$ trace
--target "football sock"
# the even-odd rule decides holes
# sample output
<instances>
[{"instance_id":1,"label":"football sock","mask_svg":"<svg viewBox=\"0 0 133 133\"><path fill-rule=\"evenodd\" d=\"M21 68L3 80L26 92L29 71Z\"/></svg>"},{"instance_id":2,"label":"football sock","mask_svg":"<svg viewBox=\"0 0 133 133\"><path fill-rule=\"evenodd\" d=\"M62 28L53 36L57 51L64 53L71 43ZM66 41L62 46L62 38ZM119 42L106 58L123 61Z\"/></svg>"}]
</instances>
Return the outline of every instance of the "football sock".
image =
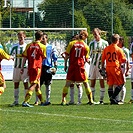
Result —
<instances>
[{"instance_id":1,"label":"football sock","mask_svg":"<svg viewBox=\"0 0 133 133\"><path fill-rule=\"evenodd\" d=\"M100 88L100 101L103 101L105 92L105 88Z\"/></svg>"},{"instance_id":2,"label":"football sock","mask_svg":"<svg viewBox=\"0 0 133 133\"><path fill-rule=\"evenodd\" d=\"M126 87L124 85L121 91L121 100L123 103L126 95Z\"/></svg>"},{"instance_id":3,"label":"football sock","mask_svg":"<svg viewBox=\"0 0 133 133\"><path fill-rule=\"evenodd\" d=\"M64 86L62 96L62 102L66 101L66 96L68 93L68 87Z\"/></svg>"},{"instance_id":4,"label":"football sock","mask_svg":"<svg viewBox=\"0 0 133 133\"><path fill-rule=\"evenodd\" d=\"M18 104L19 94L19 88L15 88L14 91L14 96L15 102L17 102Z\"/></svg>"},{"instance_id":5,"label":"football sock","mask_svg":"<svg viewBox=\"0 0 133 133\"><path fill-rule=\"evenodd\" d=\"M51 86L50 85L46 85L46 102L50 102L50 98L51 90Z\"/></svg>"},{"instance_id":6,"label":"football sock","mask_svg":"<svg viewBox=\"0 0 133 133\"><path fill-rule=\"evenodd\" d=\"M94 101L95 92L95 88L91 87L92 95Z\"/></svg>"},{"instance_id":7,"label":"football sock","mask_svg":"<svg viewBox=\"0 0 133 133\"><path fill-rule=\"evenodd\" d=\"M114 91L113 95L112 96L113 99L117 98L116 97L122 89L122 87L118 86L117 86Z\"/></svg>"},{"instance_id":8,"label":"football sock","mask_svg":"<svg viewBox=\"0 0 133 133\"><path fill-rule=\"evenodd\" d=\"M29 102L33 93L33 91L29 90L28 90L26 94L24 102Z\"/></svg>"},{"instance_id":9,"label":"football sock","mask_svg":"<svg viewBox=\"0 0 133 133\"><path fill-rule=\"evenodd\" d=\"M29 89L24 89L24 96L25 96L28 90Z\"/></svg>"},{"instance_id":10,"label":"football sock","mask_svg":"<svg viewBox=\"0 0 133 133\"><path fill-rule=\"evenodd\" d=\"M42 96L42 94L41 90L37 90L39 91L36 91L36 94L41 102L44 102Z\"/></svg>"},{"instance_id":11,"label":"football sock","mask_svg":"<svg viewBox=\"0 0 133 133\"><path fill-rule=\"evenodd\" d=\"M108 88L108 94L109 98L113 96L113 88Z\"/></svg>"},{"instance_id":12,"label":"football sock","mask_svg":"<svg viewBox=\"0 0 133 133\"><path fill-rule=\"evenodd\" d=\"M81 103L81 101L83 93L82 85L77 86L78 88L78 102Z\"/></svg>"},{"instance_id":13,"label":"football sock","mask_svg":"<svg viewBox=\"0 0 133 133\"><path fill-rule=\"evenodd\" d=\"M70 101L74 103L74 86L70 86Z\"/></svg>"}]
</instances>

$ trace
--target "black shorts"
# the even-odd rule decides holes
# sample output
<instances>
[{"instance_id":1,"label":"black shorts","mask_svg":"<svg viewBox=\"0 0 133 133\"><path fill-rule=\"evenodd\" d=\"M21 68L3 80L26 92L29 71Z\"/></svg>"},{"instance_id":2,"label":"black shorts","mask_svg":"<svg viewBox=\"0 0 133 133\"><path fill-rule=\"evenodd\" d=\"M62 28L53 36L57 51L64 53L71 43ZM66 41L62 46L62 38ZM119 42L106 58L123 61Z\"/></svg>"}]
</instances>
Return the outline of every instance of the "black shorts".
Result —
<instances>
[{"instance_id":1,"label":"black shorts","mask_svg":"<svg viewBox=\"0 0 133 133\"><path fill-rule=\"evenodd\" d=\"M44 66L43 64L42 69L40 80L40 85L46 84L44 85L50 85L52 81L52 74L48 73L47 72L48 69L52 67Z\"/></svg>"}]
</instances>

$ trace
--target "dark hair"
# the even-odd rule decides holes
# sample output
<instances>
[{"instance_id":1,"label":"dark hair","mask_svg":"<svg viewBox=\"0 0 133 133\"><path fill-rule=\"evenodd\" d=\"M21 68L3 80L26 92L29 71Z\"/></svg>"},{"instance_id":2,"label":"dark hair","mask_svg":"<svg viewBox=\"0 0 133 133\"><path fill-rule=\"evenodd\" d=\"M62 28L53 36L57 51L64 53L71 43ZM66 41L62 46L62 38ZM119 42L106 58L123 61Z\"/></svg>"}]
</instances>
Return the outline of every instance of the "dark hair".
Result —
<instances>
[{"instance_id":1,"label":"dark hair","mask_svg":"<svg viewBox=\"0 0 133 133\"><path fill-rule=\"evenodd\" d=\"M120 37L119 40L121 43L123 47L124 45L124 38L122 37Z\"/></svg>"},{"instance_id":2,"label":"dark hair","mask_svg":"<svg viewBox=\"0 0 133 133\"><path fill-rule=\"evenodd\" d=\"M35 34L35 38L36 40L40 40L43 35L43 32L41 31L37 31Z\"/></svg>"},{"instance_id":3,"label":"dark hair","mask_svg":"<svg viewBox=\"0 0 133 133\"><path fill-rule=\"evenodd\" d=\"M48 38L48 34L44 32L43 35L47 36L45 37Z\"/></svg>"}]
</instances>

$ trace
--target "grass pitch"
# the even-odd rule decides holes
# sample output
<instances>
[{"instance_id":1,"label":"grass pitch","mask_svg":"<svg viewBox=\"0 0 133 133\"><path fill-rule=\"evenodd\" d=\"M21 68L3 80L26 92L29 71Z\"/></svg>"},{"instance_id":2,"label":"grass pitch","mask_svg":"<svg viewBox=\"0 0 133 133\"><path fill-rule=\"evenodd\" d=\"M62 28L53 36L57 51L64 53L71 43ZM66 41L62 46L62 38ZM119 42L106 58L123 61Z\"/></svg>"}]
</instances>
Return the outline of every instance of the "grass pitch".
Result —
<instances>
[{"instance_id":1,"label":"grass pitch","mask_svg":"<svg viewBox=\"0 0 133 133\"><path fill-rule=\"evenodd\" d=\"M104 101L106 105L87 105L87 98L84 90L82 101L82 105L76 105L62 106L60 105L61 101L62 89L65 83L65 80L53 80L52 87L51 97L51 101L52 105L46 106L34 106L34 108L30 108L22 107L21 105L24 99L24 94L22 82L20 85L20 96L19 100L20 104L18 107L8 107L14 101L13 94L13 81L6 81L7 88L6 89L2 96L0 96L0 133L133 133L133 104L126 103L130 100L131 94L130 95L131 90L130 81L128 79L126 84L127 92L125 101L125 105L110 105L107 93L107 85L106 88L106 92ZM96 95L95 99L98 101L99 99L99 92L100 88L97 80ZM30 100L30 104L33 104L35 101L35 92ZM75 102L77 102L77 89L75 86ZM43 97L45 92L44 86L42 86ZM69 101L69 93L66 100Z\"/></svg>"}]
</instances>

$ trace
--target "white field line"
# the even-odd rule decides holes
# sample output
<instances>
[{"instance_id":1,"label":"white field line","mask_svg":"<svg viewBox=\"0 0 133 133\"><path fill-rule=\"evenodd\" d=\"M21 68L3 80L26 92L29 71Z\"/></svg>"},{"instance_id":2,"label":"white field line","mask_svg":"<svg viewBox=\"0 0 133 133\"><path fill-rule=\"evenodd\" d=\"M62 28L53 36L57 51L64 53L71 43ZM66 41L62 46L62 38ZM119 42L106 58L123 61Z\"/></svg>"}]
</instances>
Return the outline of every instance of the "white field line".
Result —
<instances>
[{"instance_id":1,"label":"white field line","mask_svg":"<svg viewBox=\"0 0 133 133\"><path fill-rule=\"evenodd\" d=\"M77 119L75 118L80 119L86 119L90 120L103 121L108 121L120 123L132 123L133 125L133 121L131 120L125 120L113 119L99 118L86 117L78 116L69 115L57 114L53 114L41 112L31 112L31 109L30 111L18 110L9 110L1 109L0 107L0 111L7 112L23 113L32 114L30 113L38 115L52 116L63 117L73 118Z\"/></svg>"}]
</instances>

